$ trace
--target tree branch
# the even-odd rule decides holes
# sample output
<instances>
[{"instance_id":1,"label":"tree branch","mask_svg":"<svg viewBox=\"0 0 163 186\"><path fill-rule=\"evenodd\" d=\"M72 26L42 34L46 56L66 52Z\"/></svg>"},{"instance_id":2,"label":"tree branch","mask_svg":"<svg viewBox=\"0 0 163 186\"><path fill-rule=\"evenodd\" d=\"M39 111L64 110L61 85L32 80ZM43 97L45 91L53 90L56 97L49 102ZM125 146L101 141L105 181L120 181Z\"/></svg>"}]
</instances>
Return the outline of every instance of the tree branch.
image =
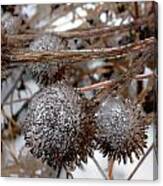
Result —
<instances>
[{"instance_id":1,"label":"tree branch","mask_svg":"<svg viewBox=\"0 0 163 186\"><path fill-rule=\"evenodd\" d=\"M89 91L95 89L100 89L104 88L108 87L107 88L112 86L113 85L118 81L115 80L109 80L105 81L97 83L87 86L80 88L77 89L82 92ZM141 80L148 78L155 75L153 74L155 73L150 73L148 74L140 74L135 76L134 79Z\"/></svg>"},{"instance_id":2,"label":"tree branch","mask_svg":"<svg viewBox=\"0 0 163 186\"><path fill-rule=\"evenodd\" d=\"M117 26L106 26L94 28L90 28L77 30L78 29L64 32L44 31L44 33L50 33L48 32L54 33L54 34L63 38L75 38L73 37L87 38L101 36L99 37L106 36L112 36L115 32L120 31L121 33L127 31L132 28L136 28L140 26L141 25L147 24L152 22L154 18L154 16L150 16L148 17L136 19L132 22L131 23ZM38 34L42 34L43 32L41 31L37 31L37 33L29 34L10 35L7 35L8 41L26 41L34 39Z\"/></svg>"},{"instance_id":3,"label":"tree branch","mask_svg":"<svg viewBox=\"0 0 163 186\"><path fill-rule=\"evenodd\" d=\"M143 162L152 150L153 148L153 143L149 148L145 154L139 162L133 171L128 178L128 180L131 180L134 175Z\"/></svg>"},{"instance_id":4,"label":"tree branch","mask_svg":"<svg viewBox=\"0 0 163 186\"><path fill-rule=\"evenodd\" d=\"M84 60L95 59L104 58L113 59L118 58L123 56L127 56L130 52L141 52L145 51L151 47L153 49L155 42L155 37L151 37L146 39L145 40L139 41L133 44L129 44L118 47L109 48L95 49L74 50L70 50L50 51L39 52L35 53L30 51L16 51L14 50L9 53L5 54L2 55L2 59L7 62L10 63L33 63L38 62L42 63L47 62L62 61L64 60L74 62L79 62Z\"/></svg>"}]
</instances>

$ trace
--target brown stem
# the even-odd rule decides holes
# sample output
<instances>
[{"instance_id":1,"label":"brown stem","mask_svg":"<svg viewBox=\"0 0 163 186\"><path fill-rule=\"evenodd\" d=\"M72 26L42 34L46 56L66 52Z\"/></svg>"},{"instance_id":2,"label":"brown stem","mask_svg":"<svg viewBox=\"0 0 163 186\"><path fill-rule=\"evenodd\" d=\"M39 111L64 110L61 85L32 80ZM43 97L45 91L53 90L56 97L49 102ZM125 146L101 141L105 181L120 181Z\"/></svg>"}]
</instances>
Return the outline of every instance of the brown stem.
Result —
<instances>
[{"instance_id":1,"label":"brown stem","mask_svg":"<svg viewBox=\"0 0 163 186\"><path fill-rule=\"evenodd\" d=\"M132 28L136 28L141 25L149 23L153 20L153 16L148 16L150 17L140 18L142 19L137 19L133 22L129 24L125 25L115 26L112 27L108 26L99 27L95 28L91 28L76 30L69 31L63 32L50 32L63 38L68 38L81 37L85 38L94 37L101 36L99 37L106 36L111 36L116 32L118 31L123 32L128 31L131 27L132 25ZM36 31L38 32L31 34L27 34L13 35L8 35L8 40L16 41L23 41L30 40L34 38L40 34L44 32L40 31ZM49 32L48 30L47 32Z\"/></svg>"},{"instance_id":2,"label":"brown stem","mask_svg":"<svg viewBox=\"0 0 163 186\"><path fill-rule=\"evenodd\" d=\"M100 89L105 88L111 86L114 82L114 80L107 80L109 81L105 81L93 84L92 85L86 86L82 88L78 88L78 90L80 90L82 92L89 91L95 89Z\"/></svg>"},{"instance_id":3,"label":"brown stem","mask_svg":"<svg viewBox=\"0 0 163 186\"><path fill-rule=\"evenodd\" d=\"M108 178L109 180L113 180L113 172L114 160L112 158L109 162L108 171Z\"/></svg>"},{"instance_id":4,"label":"brown stem","mask_svg":"<svg viewBox=\"0 0 163 186\"><path fill-rule=\"evenodd\" d=\"M139 11L138 2L134 2L135 12L135 18L138 19L139 17Z\"/></svg>"},{"instance_id":5,"label":"brown stem","mask_svg":"<svg viewBox=\"0 0 163 186\"><path fill-rule=\"evenodd\" d=\"M93 49L75 50L71 50L51 51L37 52L37 53L29 51L28 52L24 51L19 51L13 50L8 53L3 54L2 57L3 60L9 63L33 63L37 62L41 63L48 62L54 62L54 60L58 61L62 61L66 58L66 61L76 62L80 62L80 61L92 59L107 58L109 59L121 57L125 55L126 56L131 52L139 52L149 50L149 47L153 47L151 48L153 49L155 42L155 37L151 37L144 40L136 42L137 43L124 45L120 47L107 48L97 49Z\"/></svg>"},{"instance_id":6,"label":"brown stem","mask_svg":"<svg viewBox=\"0 0 163 186\"><path fill-rule=\"evenodd\" d=\"M148 78L152 76L154 76L156 75L152 72L148 74L140 74L135 76L135 79L140 80Z\"/></svg>"},{"instance_id":7,"label":"brown stem","mask_svg":"<svg viewBox=\"0 0 163 186\"><path fill-rule=\"evenodd\" d=\"M87 86L80 88L77 89L82 92L89 91L95 89L99 89L106 88L110 87L118 81L115 80L109 80L105 81L97 83ZM146 79L144 78L148 78L154 75L153 73L148 73L150 74L140 74L135 76L134 79L141 80Z\"/></svg>"}]
</instances>

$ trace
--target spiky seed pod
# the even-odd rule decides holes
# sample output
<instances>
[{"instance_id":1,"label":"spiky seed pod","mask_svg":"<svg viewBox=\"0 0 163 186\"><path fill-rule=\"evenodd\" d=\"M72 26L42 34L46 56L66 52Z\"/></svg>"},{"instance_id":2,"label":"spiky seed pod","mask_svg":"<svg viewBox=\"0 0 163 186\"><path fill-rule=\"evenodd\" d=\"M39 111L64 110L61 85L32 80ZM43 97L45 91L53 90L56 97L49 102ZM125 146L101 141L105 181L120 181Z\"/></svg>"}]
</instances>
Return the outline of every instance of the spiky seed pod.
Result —
<instances>
[{"instance_id":1,"label":"spiky seed pod","mask_svg":"<svg viewBox=\"0 0 163 186\"><path fill-rule=\"evenodd\" d=\"M30 50L35 51L46 51L55 50L59 50L64 48L64 45L61 39L62 38L60 38L57 36L50 34L43 34L43 35L39 37L30 44Z\"/></svg>"},{"instance_id":2,"label":"spiky seed pod","mask_svg":"<svg viewBox=\"0 0 163 186\"><path fill-rule=\"evenodd\" d=\"M147 126L144 123L144 119L145 117L140 105L134 104L128 99L124 99L121 97L116 97L108 96L101 104L96 114L98 131L99 131L97 140L98 148L103 152L104 156L108 155L109 160L111 159L121 161L122 158L125 164L127 161L127 156L130 160L130 162L133 162L132 155L134 153L139 160L140 155L144 153L144 149L146 146L146 137L147 139L146 130Z\"/></svg>"},{"instance_id":3,"label":"spiky seed pod","mask_svg":"<svg viewBox=\"0 0 163 186\"><path fill-rule=\"evenodd\" d=\"M56 63L58 62L50 63L46 62L44 63L36 63L31 65L30 64L28 69L31 71L33 77L39 85L46 86L51 84L55 82L57 78L56 77L56 73L57 73L59 69L63 67L64 62L60 63L62 62ZM32 42L31 43L29 47L30 50L34 52L41 52L46 51L59 50L64 48L64 44L62 40L58 37L54 35L50 34L44 34Z\"/></svg>"},{"instance_id":4,"label":"spiky seed pod","mask_svg":"<svg viewBox=\"0 0 163 186\"><path fill-rule=\"evenodd\" d=\"M95 130L95 126L93 122L93 117L87 117L87 113L85 111L87 107L86 101L81 99L77 92L65 82L61 81L60 83L59 81L52 86L49 86L42 89L32 100L29 106L28 113L26 119L24 123L24 129L26 144L29 148L34 157L39 158L44 162L44 160L47 164L57 170L61 165L66 169L73 170L76 166L76 165L80 166L82 161L85 162L87 161L87 156L90 155L91 157L93 150L93 143Z\"/></svg>"}]
</instances>

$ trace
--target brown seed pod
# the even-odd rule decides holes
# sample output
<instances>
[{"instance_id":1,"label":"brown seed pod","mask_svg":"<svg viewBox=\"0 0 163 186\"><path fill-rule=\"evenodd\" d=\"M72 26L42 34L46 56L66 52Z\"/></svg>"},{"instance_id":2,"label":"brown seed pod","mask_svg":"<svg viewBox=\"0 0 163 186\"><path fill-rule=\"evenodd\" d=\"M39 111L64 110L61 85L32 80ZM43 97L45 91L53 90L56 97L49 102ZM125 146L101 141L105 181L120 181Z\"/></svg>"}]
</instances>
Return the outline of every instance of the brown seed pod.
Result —
<instances>
[{"instance_id":1,"label":"brown seed pod","mask_svg":"<svg viewBox=\"0 0 163 186\"><path fill-rule=\"evenodd\" d=\"M101 104L96 114L97 120L97 127L99 132L97 139L98 148L103 152L104 156L108 155L109 160L111 159L121 161L122 158L125 164L127 161L127 156L130 160L130 162L133 162L132 155L134 153L139 160L140 155L144 153L144 149L146 146L146 137L147 139L146 130L147 126L144 123L144 114L140 106L140 105L132 103L129 99L124 99L120 97L116 97L108 96Z\"/></svg>"},{"instance_id":2,"label":"brown seed pod","mask_svg":"<svg viewBox=\"0 0 163 186\"><path fill-rule=\"evenodd\" d=\"M58 62L50 63L47 62L43 63L36 63L28 66L30 67L28 68L32 75L34 79L39 85L43 86L47 86L54 83L60 75L56 75L61 68L63 67L64 63L65 62L61 62L57 63ZM64 44L60 38L54 35L50 34L44 34L35 40L30 44L29 49L34 52L41 52L46 51L59 50L64 48Z\"/></svg>"},{"instance_id":3,"label":"brown seed pod","mask_svg":"<svg viewBox=\"0 0 163 186\"><path fill-rule=\"evenodd\" d=\"M24 123L24 129L26 144L29 148L34 157L39 158L44 162L44 161L50 166L56 169L62 166L66 169L73 170L76 166L76 165L80 166L82 161L87 163L87 156L92 155L93 151L95 129L95 125L91 116L87 117L87 105L86 101L82 99L78 94L72 87L68 86L66 82L61 81L56 83L52 86L47 87L42 89L32 100L29 106L28 113L26 119Z\"/></svg>"}]
</instances>

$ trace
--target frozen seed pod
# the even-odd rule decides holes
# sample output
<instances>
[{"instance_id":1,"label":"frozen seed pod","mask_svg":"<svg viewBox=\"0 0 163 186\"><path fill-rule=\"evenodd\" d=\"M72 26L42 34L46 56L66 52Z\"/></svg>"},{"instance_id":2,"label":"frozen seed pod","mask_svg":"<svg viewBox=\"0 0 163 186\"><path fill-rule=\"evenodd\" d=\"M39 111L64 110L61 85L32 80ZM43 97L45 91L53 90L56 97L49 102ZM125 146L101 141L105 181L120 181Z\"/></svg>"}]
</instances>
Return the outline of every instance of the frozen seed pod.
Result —
<instances>
[{"instance_id":1,"label":"frozen seed pod","mask_svg":"<svg viewBox=\"0 0 163 186\"><path fill-rule=\"evenodd\" d=\"M76 166L76 165L80 166L82 161L87 163L87 156L90 155L91 156L93 152L94 135L96 130L93 121L92 117L87 117L86 109L87 105L84 100L81 99L77 93L72 87L68 86L65 82L61 81L56 83L52 86L47 87L42 89L32 100L29 106L27 115L26 119L24 123L24 129L26 144L26 146L30 148L31 153L37 158L39 158L50 166L56 169L62 166L66 169L73 170Z\"/></svg>"},{"instance_id":2,"label":"frozen seed pod","mask_svg":"<svg viewBox=\"0 0 163 186\"><path fill-rule=\"evenodd\" d=\"M56 75L59 69L63 66L63 62L55 63L57 62L51 63L46 62L44 63L36 63L28 66L30 67L28 68L32 75L34 79L37 83L41 85L46 86L55 82L56 80ZM56 50L60 50L64 48L64 44L62 40L58 37L54 35L50 34L44 34L32 42L31 43L29 47L30 50L34 52L39 52Z\"/></svg>"},{"instance_id":3,"label":"frozen seed pod","mask_svg":"<svg viewBox=\"0 0 163 186\"><path fill-rule=\"evenodd\" d=\"M102 102L96 114L97 120L98 135L97 140L98 148L103 152L104 156L108 155L109 160L111 159L121 161L122 158L125 164L128 157L132 163L132 154L135 154L138 159L144 153L144 149L146 146L146 137L147 139L146 130L147 126L144 123L144 113L139 105L133 103L128 99L123 100L123 98L119 97L113 97L109 96Z\"/></svg>"},{"instance_id":4,"label":"frozen seed pod","mask_svg":"<svg viewBox=\"0 0 163 186\"><path fill-rule=\"evenodd\" d=\"M62 42L61 38L60 38L57 36L50 34L45 34L41 36L34 40L30 45L30 50L35 51L45 51L56 50L60 50L64 48L63 42Z\"/></svg>"}]
</instances>

